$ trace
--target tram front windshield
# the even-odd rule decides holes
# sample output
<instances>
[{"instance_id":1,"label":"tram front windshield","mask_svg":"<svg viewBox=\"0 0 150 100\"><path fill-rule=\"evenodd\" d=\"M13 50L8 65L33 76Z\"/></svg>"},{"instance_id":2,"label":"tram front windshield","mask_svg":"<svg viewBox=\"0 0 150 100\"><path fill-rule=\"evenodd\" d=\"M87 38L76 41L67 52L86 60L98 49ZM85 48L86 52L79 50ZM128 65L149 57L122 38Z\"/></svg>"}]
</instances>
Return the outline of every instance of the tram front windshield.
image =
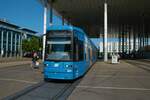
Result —
<instances>
[{"instance_id":1,"label":"tram front windshield","mask_svg":"<svg viewBox=\"0 0 150 100\"><path fill-rule=\"evenodd\" d=\"M72 60L72 55L71 57L72 52L71 41L71 33L64 31L53 31L55 32L51 32L47 33L46 46L46 59L44 60L56 61L58 61L62 60L60 61Z\"/></svg>"}]
</instances>

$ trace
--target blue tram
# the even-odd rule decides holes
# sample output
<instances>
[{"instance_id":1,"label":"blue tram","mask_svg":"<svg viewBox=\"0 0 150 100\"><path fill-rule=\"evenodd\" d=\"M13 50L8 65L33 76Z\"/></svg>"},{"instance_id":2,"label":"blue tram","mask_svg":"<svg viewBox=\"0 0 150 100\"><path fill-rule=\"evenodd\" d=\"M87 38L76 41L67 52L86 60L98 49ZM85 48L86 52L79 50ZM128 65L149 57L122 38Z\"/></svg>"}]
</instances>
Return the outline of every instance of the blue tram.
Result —
<instances>
[{"instance_id":1,"label":"blue tram","mask_svg":"<svg viewBox=\"0 0 150 100\"><path fill-rule=\"evenodd\" d=\"M52 26L49 28L48 29L46 35L46 44L45 42L46 47L45 52L44 71L44 79L57 79L68 80L72 80L84 75L91 66L96 62L97 58L97 49L91 41L87 36L84 31L79 28L71 26L67 26L67 25L65 26Z\"/></svg>"}]
</instances>

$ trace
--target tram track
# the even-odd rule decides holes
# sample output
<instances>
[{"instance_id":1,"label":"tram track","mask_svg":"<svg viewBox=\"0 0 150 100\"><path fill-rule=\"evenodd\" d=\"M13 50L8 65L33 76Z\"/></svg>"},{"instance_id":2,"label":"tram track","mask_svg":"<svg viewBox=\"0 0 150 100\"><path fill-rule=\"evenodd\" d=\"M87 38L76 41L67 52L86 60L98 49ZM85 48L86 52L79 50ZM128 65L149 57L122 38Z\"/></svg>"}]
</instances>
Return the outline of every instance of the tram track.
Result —
<instances>
[{"instance_id":1,"label":"tram track","mask_svg":"<svg viewBox=\"0 0 150 100\"><path fill-rule=\"evenodd\" d=\"M60 97L61 99L61 97L64 93L66 91L70 88L72 84L68 84L70 85L67 85L54 96L50 99L53 100L58 100Z\"/></svg>"},{"instance_id":2,"label":"tram track","mask_svg":"<svg viewBox=\"0 0 150 100\"><path fill-rule=\"evenodd\" d=\"M43 84L44 86L44 82L40 82L36 84L25 89L14 94L8 96L2 99L3 100L15 100L20 97L30 92L31 91L35 90L37 88L42 86Z\"/></svg>"},{"instance_id":3,"label":"tram track","mask_svg":"<svg viewBox=\"0 0 150 100\"><path fill-rule=\"evenodd\" d=\"M54 80L49 82L45 82L43 81L37 84L23 90L19 92L5 98L2 100L28 100L26 99L32 100L36 100L38 98L45 100L66 100L67 98L78 84L81 80L81 79L82 78L78 79L72 82L73 81L69 82L71 81L58 81Z\"/></svg>"}]
</instances>

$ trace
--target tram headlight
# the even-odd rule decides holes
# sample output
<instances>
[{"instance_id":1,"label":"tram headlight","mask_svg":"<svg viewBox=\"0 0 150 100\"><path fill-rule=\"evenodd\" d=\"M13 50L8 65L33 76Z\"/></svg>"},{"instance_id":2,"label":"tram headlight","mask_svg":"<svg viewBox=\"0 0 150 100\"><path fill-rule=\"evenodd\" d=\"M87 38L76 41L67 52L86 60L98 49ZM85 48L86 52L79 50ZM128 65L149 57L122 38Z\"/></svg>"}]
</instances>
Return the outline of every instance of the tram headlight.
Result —
<instances>
[{"instance_id":1,"label":"tram headlight","mask_svg":"<svg viewBox=\"0 0 150 100\"><path fill-rule=\"evenodd\" d=\"M44 67L48 67L48 64L44 64Z\"/></svg>"},{"instance_id":2,"label":"tram headlight","mask_svg":"<svg viewBox=\"0 0 150 100\"><path fill-rule=\"evenodd\" d=\"M72 68L74 66L70 65L65 65L67 73L68 72L72 72L73 71Z\"/></svg>"},{"instance_id":3,"label":"tram headlight","mask_svg":"<svg viewBox=\"0 0 150 100\"><path fill-rule=\"evenodd\" d=\"M72 68L72 65L65 65L66 68Z\"/></svg>"}]
</instances>

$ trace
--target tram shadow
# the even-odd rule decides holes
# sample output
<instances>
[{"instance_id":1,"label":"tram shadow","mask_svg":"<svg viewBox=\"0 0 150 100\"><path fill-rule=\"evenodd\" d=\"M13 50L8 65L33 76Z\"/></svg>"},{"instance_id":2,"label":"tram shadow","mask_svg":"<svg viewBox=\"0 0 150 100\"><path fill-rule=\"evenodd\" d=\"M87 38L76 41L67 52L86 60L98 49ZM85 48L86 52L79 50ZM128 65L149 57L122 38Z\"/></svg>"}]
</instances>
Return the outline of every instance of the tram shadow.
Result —
<instances>
[{"instance_id":1,"label":"tram shadow","mask_svg":"<svg viewBox=\"0 0 150 100\"><path fill-rule=\"evenodd\" d=\"M72 80L68 80L58 79L45 79L43 80L47 83L73 83L77 81L81 82L80 81L82 80L83 76L80 77Z\"/></svg>"}]
</instances>

